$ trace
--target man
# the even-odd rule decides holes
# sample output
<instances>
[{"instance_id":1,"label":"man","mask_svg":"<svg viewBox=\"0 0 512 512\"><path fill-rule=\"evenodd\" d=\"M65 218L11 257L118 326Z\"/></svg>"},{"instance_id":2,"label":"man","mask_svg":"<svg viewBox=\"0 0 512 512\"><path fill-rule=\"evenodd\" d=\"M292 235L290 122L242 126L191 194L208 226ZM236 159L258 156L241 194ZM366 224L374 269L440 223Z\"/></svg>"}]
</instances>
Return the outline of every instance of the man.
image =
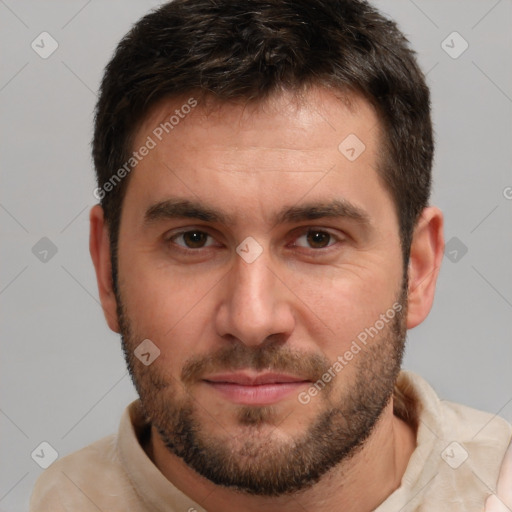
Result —
<instances>
[{"instance_id":1,"label":"man","mask_svg":"<svg viewBox=\"0 0 512 512\"><path fill-rule=\"evenodd\" d=\"M498 478L512 429L503 419L441 400L421 377L400 371L406 331L423 322L430 310L443 253L442 213L429 202L433 148L428 89L408 44L396 27L364 2L353 0L176 0L141 19L121 42L107 67L97 107L93 151L98 181L97 197L102 203L92 208L90 247L108 327L121 334L127 363L140 399L128 406L117 433L53 464L37 482L30 507L34 511L304 511L481 511L487 506L507 509L507 463L499 484Z\"/></svg>"}]
</instances>

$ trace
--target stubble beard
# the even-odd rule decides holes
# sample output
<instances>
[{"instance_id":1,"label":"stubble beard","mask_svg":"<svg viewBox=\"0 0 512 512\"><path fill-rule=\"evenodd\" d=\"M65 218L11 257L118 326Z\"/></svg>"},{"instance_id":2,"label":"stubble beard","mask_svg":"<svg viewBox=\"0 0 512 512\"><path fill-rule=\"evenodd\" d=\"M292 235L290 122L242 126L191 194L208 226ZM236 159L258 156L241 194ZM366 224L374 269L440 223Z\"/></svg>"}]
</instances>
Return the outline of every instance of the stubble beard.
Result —
<instances>
[{"instance_id":1,"label":"stubble beard","mask_svg":"<svg viewBox=\"0 0 512 512\"><path fill-rule=\"evenodd\" d=\"M349 382L344 382L343 370L314 399L322 401L323 407L302 435L292 437L280 428L281 419L274 407L237 406L236 417L237 432L243 427L245 435L231 439L226 433L216 436L208 432L201 420L202 408L187 391L186 382L192 382L207 370L216 369L223 371L249 367L257 370L286 371L299 375L307 375L315 383L334 363L320 356L293 352L277 342L250 348L240 343L230 345L215 353L190 360L185 364L180 378L165 374L157 365L143 366L135 357L133 351L144 337L134 332L118 292L118 314L125 358L145 414L170 452L179 457L192 469L215 484L253 495L273 497L291 494L311 487L332 468L348 461L361 449L373 430L391 397L401 365L406 335L407 285L404 281L398 300L402 308L377 336L368 343L351 361L354 378ZM297 403L297 414L309 406Z\"/></svg>"}]
</instances>

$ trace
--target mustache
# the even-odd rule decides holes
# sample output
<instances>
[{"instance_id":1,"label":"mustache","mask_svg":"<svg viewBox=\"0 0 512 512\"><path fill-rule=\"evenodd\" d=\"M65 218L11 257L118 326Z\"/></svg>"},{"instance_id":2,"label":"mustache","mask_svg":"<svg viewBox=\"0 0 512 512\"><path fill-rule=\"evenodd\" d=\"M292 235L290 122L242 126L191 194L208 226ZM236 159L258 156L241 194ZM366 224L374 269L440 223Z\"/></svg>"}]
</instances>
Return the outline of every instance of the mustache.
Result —
<instances>
[{"instance_id":1,"label":"mustache","mask_svg":"<svg viewBox=\"0 0 512 512\"><path fill-rule=\"evenodd\" d=\"M188 384L199 381L205 376L213 373L246 369L250 369L258 371L267 371L289 373L301 377L305 380L318 381L331 366L328 360L324 356L292 350L286 347L274 345L263 345L255 347L248 347L240 343L237 343L220 349L207 355L200 355L189 358L185 363L182 369L181 376L182 382Z\"/></svg>"}]
</instances>

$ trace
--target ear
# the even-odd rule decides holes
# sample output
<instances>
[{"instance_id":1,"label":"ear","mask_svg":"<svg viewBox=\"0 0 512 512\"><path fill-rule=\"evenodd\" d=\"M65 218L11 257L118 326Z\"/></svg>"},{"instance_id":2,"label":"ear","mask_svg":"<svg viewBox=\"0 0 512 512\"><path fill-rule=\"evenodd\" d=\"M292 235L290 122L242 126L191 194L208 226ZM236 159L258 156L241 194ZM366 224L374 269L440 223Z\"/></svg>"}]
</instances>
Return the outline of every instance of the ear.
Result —
<instances>
[{"instance_id":1,"label":"ear","mask_svg":"<svg viewBox=\"0 0 512 512\"><path fill-rule=\"evenodd\" d=\"M443 215L437 207L426 207L421 213L413 233L408 270L409 274L409 285L407 323L407 328L410 329L415 327L425 320L431 309L433 302L436 284L444 252Z\"/></svg>"},{"instance_id":2,"label":"ear","mask_svg":"<svg viewBox=\"0 0 512 512\"><path fill-rule=\"evenodd\" d=\"M95 269L99 294L104 314L107 322L111 330L118 333L120 332L117 314L117 303L113 288L109 234L108 227L105 221L102 207L98 204L91 209L90 216L90 230L89 247L91 256Z\"/></svg>"}]
</instances>

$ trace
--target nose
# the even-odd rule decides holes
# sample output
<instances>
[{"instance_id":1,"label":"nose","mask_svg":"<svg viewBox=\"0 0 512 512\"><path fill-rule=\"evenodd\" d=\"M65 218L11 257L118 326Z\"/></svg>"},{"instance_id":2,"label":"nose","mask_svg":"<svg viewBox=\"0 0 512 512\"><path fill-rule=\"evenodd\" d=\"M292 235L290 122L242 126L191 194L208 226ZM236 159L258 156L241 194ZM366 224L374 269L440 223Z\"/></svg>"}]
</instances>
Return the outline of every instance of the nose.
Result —
<instances>
[{"instance_id":1,"label":"nose","mask_svg":"<svg viewBox=\"0 0 512 512\"><path fill-rule=\"evenodd\" d=\"M293 331L295 324L292 306L291 293L271 269L269 260L263 252L253 263L248 263L237 255L231 269L222 282L222 291L220 303L216 311L216 328L219 335L225 338L236 339L248 346L255 346L263 343L270 338L282 340L286 340Z\"/></svg>"}]
</instances>

